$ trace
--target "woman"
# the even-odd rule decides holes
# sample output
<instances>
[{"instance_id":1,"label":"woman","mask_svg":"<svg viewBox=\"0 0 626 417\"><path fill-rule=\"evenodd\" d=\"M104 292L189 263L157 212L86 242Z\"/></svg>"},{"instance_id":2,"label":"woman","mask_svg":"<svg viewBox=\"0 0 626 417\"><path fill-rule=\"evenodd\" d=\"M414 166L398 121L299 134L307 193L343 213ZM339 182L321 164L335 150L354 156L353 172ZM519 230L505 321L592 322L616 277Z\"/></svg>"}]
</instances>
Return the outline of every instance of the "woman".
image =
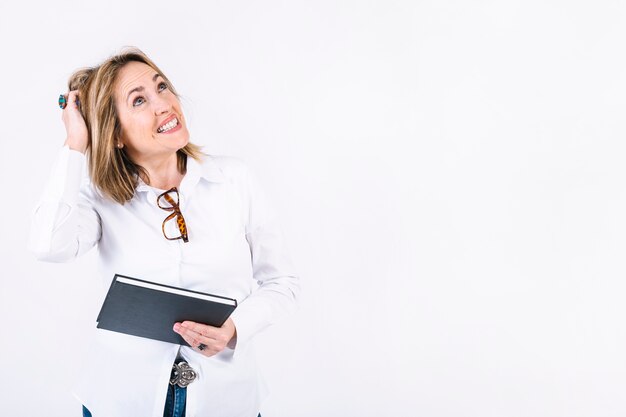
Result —
<instances>
[{"instance_id":1,"label":"woman","mask_svg":"<svg viewBox=\"0 0 626 417\"><path fill-rule=\"evenodd\" d=\"M256 417L266 391L256 368L252 343L255 335L294 308L299 285L271 209L253 175L240 160L230 157L205 155L191 142L178 95L165 75L141 50L132 48L112 57L95 67L78 70L69 79L69 94L60 98L67 137L33 218L30 247L39 259L54 262L70 261L96 246L104 292L108 288L115 273L237 299L239 305L221 328L185 321L172 327L190 346L176 345L95 328L95 336L72 393L82 402L84 414L96 417L179 416ZM197 375L186 387L176 382L174 372L183 360ZM87 161L90 179L81 184L81 172Z\"/></svg>"}]
</instances>

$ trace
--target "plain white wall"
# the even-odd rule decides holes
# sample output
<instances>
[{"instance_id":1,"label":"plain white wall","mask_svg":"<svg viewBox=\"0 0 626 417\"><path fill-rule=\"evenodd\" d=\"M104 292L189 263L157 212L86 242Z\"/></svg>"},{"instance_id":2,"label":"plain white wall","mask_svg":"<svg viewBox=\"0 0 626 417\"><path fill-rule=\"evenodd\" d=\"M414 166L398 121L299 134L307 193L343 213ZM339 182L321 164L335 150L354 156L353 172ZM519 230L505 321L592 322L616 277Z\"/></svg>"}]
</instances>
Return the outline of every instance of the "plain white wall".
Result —
<instances>
[{"instance_id":1,"label":"plain white wall","mask_svg":"<svg viewBox=\"0 0 626 417\"><path fill-rule=\"evenodd\" d=\"M259 337L260 358L273 392L262 409L264 417L355 416L605 417L626 415L623 393L626 388L625 276L626 220L624 117L626 108L625 3L617 1L494 0L368 1L231 1L183 2L110 0L102 3L58 1L0 2L1 94L0 100L1 258L1 414L8 416L79 416L80 407L67 391L98 311L93 252L72 264L40 264L25 250L30 213L65 135L56 101L73 69L96 64L125 45L137 45L156 61L181 93L193 140L209 153L240 156L257 170L282 216L285 234L300 270L304 289L299 313Z\"/></svg>"}]
</instances>

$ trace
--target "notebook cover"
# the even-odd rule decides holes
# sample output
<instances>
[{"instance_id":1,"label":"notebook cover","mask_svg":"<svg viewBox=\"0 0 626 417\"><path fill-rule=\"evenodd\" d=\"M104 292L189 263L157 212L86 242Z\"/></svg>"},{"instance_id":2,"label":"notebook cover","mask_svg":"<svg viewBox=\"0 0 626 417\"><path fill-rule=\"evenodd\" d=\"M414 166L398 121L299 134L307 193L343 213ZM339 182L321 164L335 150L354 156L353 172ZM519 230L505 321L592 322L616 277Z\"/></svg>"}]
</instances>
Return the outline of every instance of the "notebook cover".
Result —
<instances>
[{"instance_id":1,"label":"notebook cover","mask_svg":"<svg viewBox=\"0 0 626 417\"><path fill-rule=\"evenodd\" d=\"M223 324L236 307L236 300L229 298L165 285L120 275L116 275L104 301L98 319L97 328L109 330L131 335L182 345L189 345L181 336L173 331L173 323L187 320L219 327ZM223 304L215 301L198 299L187 295L175 294L159 290L142 287L117 281L118 276L137 281L147 282L164 289L172 288L189 293L203 294L234 302L234 305Z\"/></svg>"}]
</instances>

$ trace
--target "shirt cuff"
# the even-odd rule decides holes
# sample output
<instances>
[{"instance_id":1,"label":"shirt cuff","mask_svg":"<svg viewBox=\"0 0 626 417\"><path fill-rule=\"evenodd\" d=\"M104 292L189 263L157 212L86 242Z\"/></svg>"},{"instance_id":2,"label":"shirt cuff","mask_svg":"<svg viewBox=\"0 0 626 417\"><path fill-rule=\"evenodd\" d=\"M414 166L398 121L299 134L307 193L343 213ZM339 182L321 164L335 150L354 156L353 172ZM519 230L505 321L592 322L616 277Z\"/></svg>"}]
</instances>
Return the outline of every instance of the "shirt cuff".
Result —
<instances>
[{"instance_id":1,"label":"shirt cuff","mask_svg":"<svg viewBox=\"0 0 626 417\"><path fill-rule=\"evenodd\" d=\"M233 312L230 317L235 325L236 331L236 339L234 342L234 357L239 352L246 349L247 345L254 335L264 328L271 324L269 318L271 313L269 307L260 299L256 299L251 296L242 302Z\"/></svg>"}]
</instances>

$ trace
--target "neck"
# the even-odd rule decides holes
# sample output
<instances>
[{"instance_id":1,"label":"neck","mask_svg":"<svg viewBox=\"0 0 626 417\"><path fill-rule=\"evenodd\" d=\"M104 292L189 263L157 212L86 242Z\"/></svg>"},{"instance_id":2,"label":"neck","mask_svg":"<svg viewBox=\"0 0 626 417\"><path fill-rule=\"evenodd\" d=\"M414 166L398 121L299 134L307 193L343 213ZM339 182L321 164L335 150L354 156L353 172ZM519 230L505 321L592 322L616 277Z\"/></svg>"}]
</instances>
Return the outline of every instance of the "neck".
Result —
<instances>
[{"instance_id":1,"label":"neck","mask_svg":"<svg viewBox=\"0 0 626 417\"><path fill-rule=\"evenodd\" d=\"M145 169L149 177L149 184L153 187L166 190L175 187L180 187L180 184L185 174L178 172L178 161L177 154L175 153L171 155L163 158L153 158L136 162ZM142 180L148 184L148 179L142 176Z\"/></svg>"}]
</instances>

